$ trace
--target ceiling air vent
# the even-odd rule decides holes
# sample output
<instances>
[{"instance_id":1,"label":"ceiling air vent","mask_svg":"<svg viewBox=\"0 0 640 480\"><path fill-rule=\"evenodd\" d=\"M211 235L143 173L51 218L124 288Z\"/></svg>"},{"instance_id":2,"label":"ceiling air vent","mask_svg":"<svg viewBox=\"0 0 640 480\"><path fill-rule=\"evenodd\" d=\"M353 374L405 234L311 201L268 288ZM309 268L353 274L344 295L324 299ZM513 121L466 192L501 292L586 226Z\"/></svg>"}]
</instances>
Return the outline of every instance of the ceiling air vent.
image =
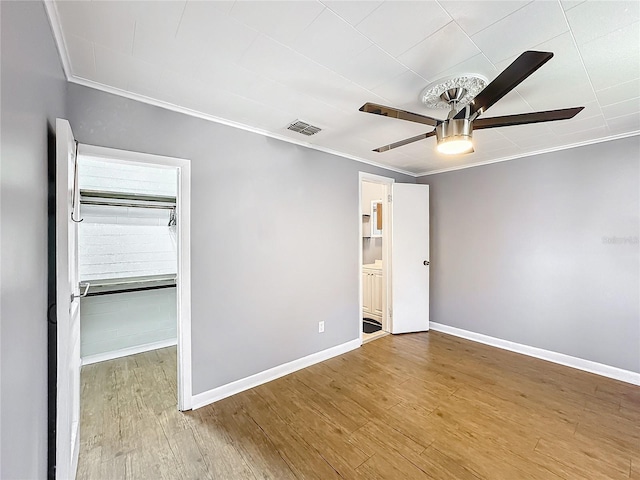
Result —
<instances>
[{"instance_id":1,"label":"ceiling air vent","mask_svg":"<svg viewBox=\"0 0 640 480\"><path fill-rule=\"evenodd\" d=\"M300 120L296 120L287 127L287 129L300 133L304 135L309 136L313 135L321 131L321 128L314 126Z\"/></svg>"}]
</instances>

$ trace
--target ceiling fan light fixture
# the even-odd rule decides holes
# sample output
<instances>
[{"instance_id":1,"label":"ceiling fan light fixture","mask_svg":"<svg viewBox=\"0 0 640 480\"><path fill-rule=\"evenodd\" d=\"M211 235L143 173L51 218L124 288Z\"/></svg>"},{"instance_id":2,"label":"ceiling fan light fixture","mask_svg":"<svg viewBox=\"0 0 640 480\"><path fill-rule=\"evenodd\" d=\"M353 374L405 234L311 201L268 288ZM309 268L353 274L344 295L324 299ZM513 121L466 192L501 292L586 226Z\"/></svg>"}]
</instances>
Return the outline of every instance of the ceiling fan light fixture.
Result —
<instances>
[{"instance_id":1,"label":"ceiling fan light fixture","mask_svg":"<svg viewBox=\"0 0 640 480\"><path fill-rule=\"evenodd\" d=\"M451 155L470 153L474 151L472 139L472 122L468 119L447 119L437 126L435 130L437 141L437 151L442 154Z\"/></svg>"},{"instance_id":2,"label":"ceiling fan light fixture","mask_svg":"<svg viewBox=\"0 0 640 480\"><path fill-rule=\"evenodd\" d=\"M519 85L553 57L553 52L525 51L485 87L486 79L478 75L467 75L445 79L428 86L421 94L421 101L429 108L448 108L449 112L447 119L441 120L425 115L367 102L360 110L365 112L436 127L434 130L374 149L375 152L383 152L434 136L437 136L437 151L444 154L453 155L473 152L472 132L474 121L476 129L483 129L572 119L586 107L576 107L477 119L488 109Z\"/></svg>"}]
</instances>

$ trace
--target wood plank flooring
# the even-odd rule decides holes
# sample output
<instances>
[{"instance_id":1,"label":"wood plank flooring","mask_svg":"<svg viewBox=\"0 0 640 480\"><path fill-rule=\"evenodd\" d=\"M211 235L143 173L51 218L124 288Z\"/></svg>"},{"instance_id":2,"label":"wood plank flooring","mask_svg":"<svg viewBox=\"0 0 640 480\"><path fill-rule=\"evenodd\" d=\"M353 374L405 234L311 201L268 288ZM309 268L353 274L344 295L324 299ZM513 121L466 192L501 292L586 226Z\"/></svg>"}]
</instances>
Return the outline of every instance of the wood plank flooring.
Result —
<instances>
[{"instance_id":1,"label":"wood plank flooring","mask_svg":"<svg viewBox=\"0 0 640 480\"><path fill-rule=\"evenodd\" d=\"M434 332L382 337L356 350L192 412L179 413L176 409L176 352L174 347L83 367L82 390L81 444L78 479L399 479L640 479L640 387Z\"/></svg>"}]
</instances>

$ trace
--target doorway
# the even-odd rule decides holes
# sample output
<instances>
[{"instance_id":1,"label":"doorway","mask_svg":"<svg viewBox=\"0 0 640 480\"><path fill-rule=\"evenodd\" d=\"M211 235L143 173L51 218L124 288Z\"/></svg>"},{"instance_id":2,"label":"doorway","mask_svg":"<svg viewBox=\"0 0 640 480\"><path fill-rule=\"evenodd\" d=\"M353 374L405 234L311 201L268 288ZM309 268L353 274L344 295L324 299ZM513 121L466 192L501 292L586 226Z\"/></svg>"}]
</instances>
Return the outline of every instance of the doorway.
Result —
<instances>
[{"instance_id":1,"label":"doorway","mask_svg":"<svg viewBox=\"0 0 640 480\"><path fill-rule=\"evenodd\" d=\"M176 291L177 269L177 168L159 168L153 165L116 163L106 160L88 158L81 154L78 158L78 182L81 221L78 226L78 259L80 287L82 291L80 328L82 366L86 366L177 345L177 304ZM94 368L107 368L101 365Z\"/></svg>"},{"instance_id":2,"label":"doorway","mask_svg":"<svg viewBox=\"0 0 640 480\"><path fill-rule=\"evenodd\" d=\"M359 259L360 307L358 324L362 343L370 340L363 331L364 320L371 311L379 314L380 326L376 339L389 333L398 334L429 330L429 222L429 185L407 183L397 183L391 178L360 172L359 177L359 202L358 219L360 226L360 254ZM372 240L365 238L368 233L376 239L379 234L381 244L378 252L373 254L373 263L369 252L365 254L365 245ZM370 183L376 196L365 199L363 195ZM369 310L364 308L369 301Z\"/></svg>"},{"instance_id":3,"label":"doorway","mask_svg":"<svg viewBox=\"0 0 640 480\"><path fill-rule=\"evenodd\" d=\"M133 306L142 311L149 298L166 308L174 308L175 315L165 315L161 327L149 330L149 324L143 325L144 318L132 343L123 344L121 339L113 342L116 357L177 345L177 410L191 410L191 351L190 256L190 161L181 159L80 144L78 144L78 158L80 177L79 202L103 206L103 216L113 217L113 213L104 213L110 208L127 211L121 219L124 225L146 223L150 227L155 221L158 226L164 225L161 232L145 231L143 235L148 240L140 240L141 236L127 239L125 231L118 242L127 249L127 242L145 242L147 250L159 250L163 255L136 262L133 256L127 255L119 265L110 265L112 272L108 275L116 281L96 282L93 287L95 293L108 295L114 291L128 297L124 307ZM102 180L97 172L111 165L111 170L103 171L104 176L119 176L115 181L108 179L119 193L105 195L99 190ZM104 354L91 352L82 361L87 364L109 357L109 353ZM92 177L83 192L82 176L83 166L88 167L87 177ZM80 268L99 276L98 272L89 265L83 266L81 261ZM83 290L90 292L92 287L85 284ZM176 318L173 326L167 323ZM173 262L175 273L171 272ZM106 243L103 239L103 252ZM121 275L113 274L122 271Z\"/></svg>"},{"instance_id":4,"label":"doorway","mask_svg":"<svg viewBox=\"0 0 640 480\"><path fill-rule=\"evenodd\" d=\"M391 330L390 320L391 304L389 292L391 265L390 245L391 233L390 209L388 201L394 179L360 172L359 187L360 258L360 337L363 344L388 334Z\"/></svg>"}]
</instances>

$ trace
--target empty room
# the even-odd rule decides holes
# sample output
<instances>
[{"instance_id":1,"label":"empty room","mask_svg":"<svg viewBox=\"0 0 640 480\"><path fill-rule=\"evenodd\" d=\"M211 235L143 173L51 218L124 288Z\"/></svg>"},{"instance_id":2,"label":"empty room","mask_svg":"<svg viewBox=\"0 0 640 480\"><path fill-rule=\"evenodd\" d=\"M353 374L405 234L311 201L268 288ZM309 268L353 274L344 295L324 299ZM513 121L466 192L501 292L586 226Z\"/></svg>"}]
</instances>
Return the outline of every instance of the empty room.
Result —
<instances>
[{"instance_id":1,"label":"empty room","mask_svg":"<svg viewBox=\"0 0 640 480\"><path fill-rule=\"evenodd\" d=\"M640 1L521 1L243 1L1 1L0 234L0 479L57 479L640 479Z\"/></svg>"}]
</instances>

